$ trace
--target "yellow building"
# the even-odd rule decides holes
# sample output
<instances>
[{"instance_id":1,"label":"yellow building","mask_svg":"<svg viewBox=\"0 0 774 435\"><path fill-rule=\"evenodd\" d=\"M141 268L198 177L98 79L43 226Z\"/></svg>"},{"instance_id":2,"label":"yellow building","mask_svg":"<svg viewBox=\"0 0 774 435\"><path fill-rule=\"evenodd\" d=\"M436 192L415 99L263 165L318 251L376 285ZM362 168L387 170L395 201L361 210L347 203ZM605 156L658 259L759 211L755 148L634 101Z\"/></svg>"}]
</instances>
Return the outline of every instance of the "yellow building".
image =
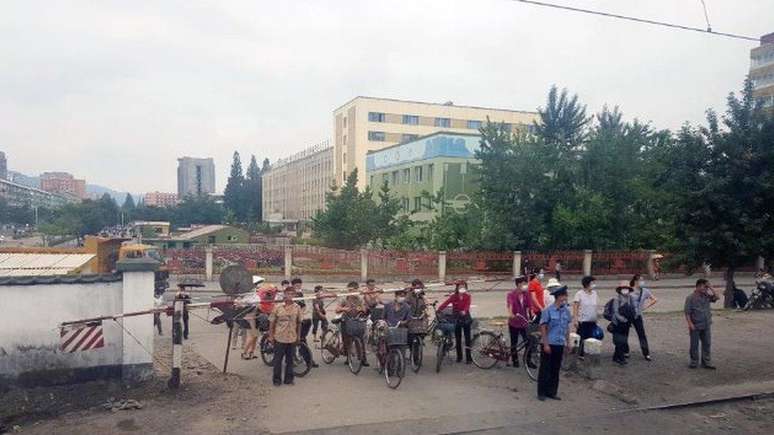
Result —
<instances>
[{"instance_id":1,"label":"yellow building","mask_svg":"<svg viewBox=\"0 0 774 435\"><path fill-rule=\"evenodd\" d=\"M760 37L760 46L751 50L751 55L750 78L753 84L754 96L766 107L770 110L774 110L774 32Z\"/></svg>"},{"instance_id":2,"label":"yellow building","mask_svg":"<svg viewBox=\"0 0 774 435\"><path fill-rule=\"evenodd\" d=\"M358 169L358 188L366 188L366 156L369 151L376 151L400 143L408 142L439 131L455 133L476 133L488 118L493 122L503 122L515 132L519 129L529 129L538 116L536 112L454 105L452 101L442 104L358 96L334 110L334 179L337 185L341 185L352 170Z\"/></svg>"}]
</instances>

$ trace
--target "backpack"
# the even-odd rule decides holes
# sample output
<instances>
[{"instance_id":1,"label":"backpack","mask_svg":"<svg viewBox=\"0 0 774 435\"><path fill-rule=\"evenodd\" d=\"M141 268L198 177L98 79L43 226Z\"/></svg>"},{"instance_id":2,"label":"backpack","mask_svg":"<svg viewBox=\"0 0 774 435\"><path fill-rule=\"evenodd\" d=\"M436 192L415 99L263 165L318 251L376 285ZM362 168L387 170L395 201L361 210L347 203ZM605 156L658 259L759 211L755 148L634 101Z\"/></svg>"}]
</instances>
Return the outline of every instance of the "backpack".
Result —
<instances>
[{"instance_id":1,"label":"backpack","mask_svg":"<svg viewBox=\"0 0 774 435\"><path fill-rule=\"evenodd\" d=\"M612 321L614 317L614 298L612 298L604 305L603 316L607 321Z\"/></svg>"}]
</instances>

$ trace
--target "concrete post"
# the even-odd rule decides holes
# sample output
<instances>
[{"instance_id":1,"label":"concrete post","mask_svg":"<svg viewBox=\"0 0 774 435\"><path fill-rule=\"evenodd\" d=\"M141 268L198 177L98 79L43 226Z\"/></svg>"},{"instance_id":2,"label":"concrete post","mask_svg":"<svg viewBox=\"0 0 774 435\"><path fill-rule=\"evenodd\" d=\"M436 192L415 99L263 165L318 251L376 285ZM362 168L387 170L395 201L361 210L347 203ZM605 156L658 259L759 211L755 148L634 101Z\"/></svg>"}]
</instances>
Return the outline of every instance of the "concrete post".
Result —
<instances>
[{"instance_id":1,"label":"concrete post","mask_svg":"<svg viewBox=\"0 0 774 435\"><path fill-rule=\"evenodd\" d=\"M759 256L757 257L756 266L756 273L761 270L764 270L765 268L765 259L763 256Z\"/></svg>"},{"instance_id":2,"label":"concrete post","mask_svg":"<svg viewBox=\"0 0 774 435\"><path fill-rule=\"evenodd\" d=\"M438 261L438 277L440 281L445 281L446 277L446 251L439 251L438 256L439 254Z\"/></svg>"},{"instance_id":3,"label":"concrete post","mask_svg":"<svg viewBox=\"0 0 774 435\"><path fill-rule=\"evenodd\" d=\"M122 379L126 382L132 383L139 382L149 379L153 373L153 361L152 357L154 332L153 323L147 316L135 316L117 320L122 324ZM116 262L116 269L123 274L122 285L122 312L134 312L152 309L154 305L153 297L155 285L154 272L159 268L159 262L151 258L129 258Z\"/></svg>"},{"instance_id":4,"label":"concrete post","mask_svg":"<svg viewBox=\"0 0 774 435\"><path fill-rule=\"evenodd\" d=\"M512 274L514 279L522 274L521 271L522 256L522 252L520 251L513 251L513 257Z\"/></svg>"},{"instance_id":5,"label":"concrete post","mask_svg":"<svg viewBox=\"0 0 774 435\"><path fill-rule=\"evenodd\" d=\"M212 280L213 272L213 246L208 244L205 248L205 274L208 281Z\"/></svg>"},{"instance_id":6,"label":"concrete post","mask_svg":"<svg viewBox=\"0 0 774 435\"><path fill-rule=\"evenodd\" d=\"M360 250L360 281L365 282L368 278L368 250L364 248Z\"/></svg>"},{"instance_id":7,"label":"concrete post","mask_svg":"<svg viewBox=\"0 0 774 435\"><path fill-rule=\"evenodd\" d=\"M592 271L592 250L584 250L583 268L583 272L584 276L588 276L591 275Z\"/></svg>"},{"instance_id":8,"label":"concrete post","mask_svg":"<svg viewBox=\"0 0 774 435\"><path fill-rule=\"evenodd\" d=\"M648 250L647 271L647 273L649 277L649 279L654 280L656 279L655 260L656 250Z\"/></svg>"},{"instance_id":9,"label":"concrete post","mask_svg":"<svg viewBox=\"0 0 774 435\"><path fill-rule=\"evenodd\" d=\"M284 266L284 275L286 280L290 280L292 275L292 245L285 245Z\"/></svg>"},{"instance_id":10,"label":"concrete post","mask_svg":"<svg viewBox=\"0 0 774 435\"><path fill-rule=\"evenodd\" d=\"M171 389L179 389L181 378L182 348L183 334L183 311L185 306L183 299L175 299L174 304L174 308L172 332L173 346L171 376L168 382L168 387Z\"/></svg>"}]
</instances>

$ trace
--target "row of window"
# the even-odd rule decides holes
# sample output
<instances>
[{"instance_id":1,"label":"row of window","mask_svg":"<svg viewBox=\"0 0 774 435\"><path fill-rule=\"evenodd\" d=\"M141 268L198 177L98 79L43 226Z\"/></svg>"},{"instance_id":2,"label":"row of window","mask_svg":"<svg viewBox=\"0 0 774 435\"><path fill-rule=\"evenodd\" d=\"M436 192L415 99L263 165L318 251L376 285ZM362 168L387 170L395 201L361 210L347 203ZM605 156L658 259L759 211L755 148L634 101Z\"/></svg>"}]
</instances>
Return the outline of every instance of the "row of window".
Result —
<instances>
[{"instance_id":1,"label":"row of window","mask_svg":"<svg viewBox=\"0 0 774 435\"><path fill-rule=\"evenodd\" d=\"M406 168L400 171L393 171L390 173L384 173L382 176L381 183L387 182L387 184L393 186L401 184L407 185L414 183L420 184L433 179L434 164L428 164L425 171L425 166L416 166L412 168ZM370 185L375 186L376 179L373 175L370 178Z\"/></svg>"},{"instance_id":2,"label":"row of window","mask_svg":"<svg viewBox=\"0 0 774 435\"><path fill-rule=\"evenodd\" d=\"M774 84L774 73L770 73L765 75L759 76L752 79L753 87L756 88L762 87Z\"/></svg>"},{"instance_id":3,"label":"row of window","mask_svg":"<svg viewBox=\"0 0 774 435\"><path fill-rule=\"evenodd\" d=\"M386 114L382 112L369 112L368 118L369 122L386 123ZM420 117L417 115L402 115L402 124L407 125L419 125L419 121ZM437 117L434 120L434 127L451 128L451 118ZM467 129L480 129L484 123L479 120L467 120Z\"/></svg>"},{"instance_id":4,"label":"row of window","mask_svg":"<svg viewBox=\"0 0 774 435\"><path fill-rule=\"evenodd\" d=\"M767 96L762 96L757 98L757 100L762 106L766 108L769 107L774 107L774 95L769 95Z\"/></svg>"},{"instance_id":5,"label":"row of window","mask_svg":"<svg viewBox=\"0 0 774 435\"><path fill-rule=\"evenodd\" d=\"M412 202L409 197L404 197L400 198L401 202L401 211L408 213L409 212L420 212L424 210L431 210L430 199L418 196L413 198L413 208L412 206Z\"/></svg>"},{"instance_id":6,"label":"row of window","mask_svg":"<svg viewBox=\"0 0 774 435\"><path fill-rule=\"evenodd\" d=\"M764 66L768 64L774 63L774 51L771 51L757 55L751 56L751 61L752 67L756 68L759 67Z\"/></svg>"}]
</instances>

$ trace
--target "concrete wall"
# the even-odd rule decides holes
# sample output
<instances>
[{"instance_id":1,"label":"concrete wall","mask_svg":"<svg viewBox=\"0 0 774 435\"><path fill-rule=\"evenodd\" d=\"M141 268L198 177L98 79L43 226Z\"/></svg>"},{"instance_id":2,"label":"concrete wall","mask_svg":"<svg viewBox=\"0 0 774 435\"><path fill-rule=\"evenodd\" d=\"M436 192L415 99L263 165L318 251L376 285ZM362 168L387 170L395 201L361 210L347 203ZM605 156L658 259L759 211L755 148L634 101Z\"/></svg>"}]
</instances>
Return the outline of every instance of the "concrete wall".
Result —
<instances>
[{"instance_id":1,"label":"concrete wall","mask_svg":"<svg viewBox=\"0 0 774 435\"><path fill-rule=\"evenodd\" d=\"M48 284L16 285L7 283L0 286L0 298L4 309L0 320L0 390L11 385L25 386L50 385L109 378L123 378L128 381L143 380L152 373L152 358L114 320L106 320L102 323L105 346L97 349L67 353L61 351L59 323L63 322L152 308L154 281L153 272L124 272L123 280L108 282L87 282L83 280L65 284ZM148 350L153 348L152 317L148 315L119 320Z\"/></svg>"}]
</instances>

